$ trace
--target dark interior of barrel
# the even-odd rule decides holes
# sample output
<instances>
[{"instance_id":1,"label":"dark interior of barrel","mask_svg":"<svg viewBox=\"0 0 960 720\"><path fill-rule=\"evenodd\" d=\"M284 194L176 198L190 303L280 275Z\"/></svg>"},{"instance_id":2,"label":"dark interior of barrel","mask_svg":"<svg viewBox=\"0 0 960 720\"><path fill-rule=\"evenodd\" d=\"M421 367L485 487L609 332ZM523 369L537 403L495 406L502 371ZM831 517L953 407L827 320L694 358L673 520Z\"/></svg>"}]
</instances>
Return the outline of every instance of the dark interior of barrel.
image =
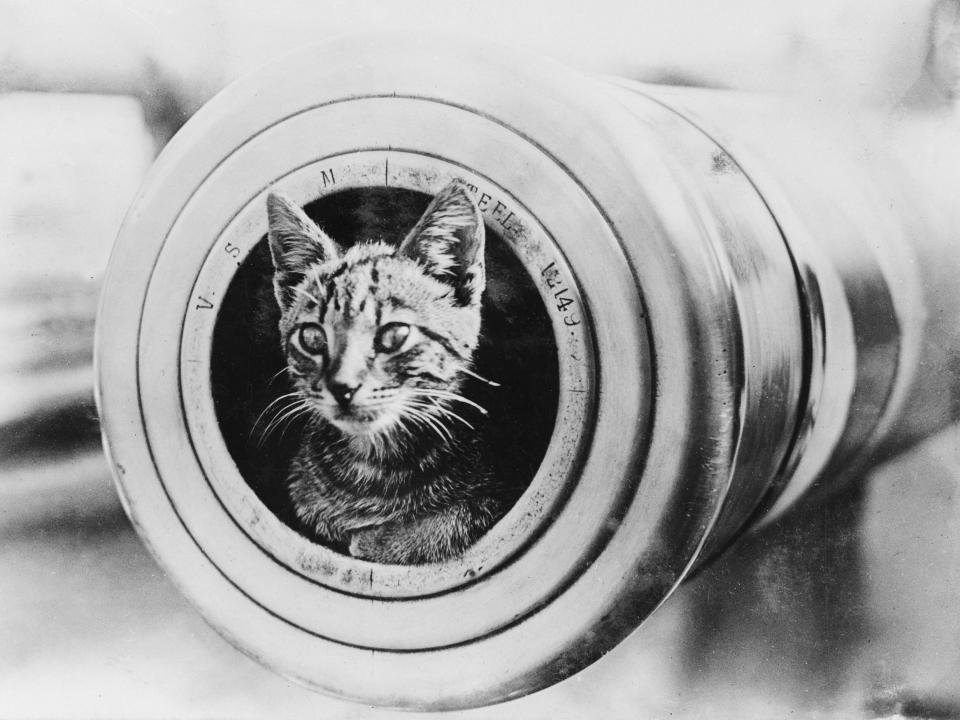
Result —
<instances>
[{"instance_id":1,"label":"dark interior of barrel","mask_svg":"<svg viewBox=\"0 0 960 720\"><path fill-rule=\"evenodd\" d=\"M488 416L478 418L491 465L513 503L529 485L542 461L555 424L558 401L558 369L556 344L547 311L530 275L502 237L486 225L487 283L483 301L481 339L472 365L477 374L500 384L494 386L469 377L462 390L464 395L488 410ZM282 422L263 434L277 410L263 412L273 400L292 390L286 378L278 331L279 311L272 290L273 269L265 236L238 269L224 298L215 327L211 363L211 385L218 420L225 443L242 476L265 505L283 522L316 541L295 519L286 491L286 468L300 441L303 418ZM327 233L345 245L352 240L378 239L397 244L425 210L431 196L410 190L383 187L352 189L328 195L307 205L305 210Z\"/></svg>"}]
</instances>

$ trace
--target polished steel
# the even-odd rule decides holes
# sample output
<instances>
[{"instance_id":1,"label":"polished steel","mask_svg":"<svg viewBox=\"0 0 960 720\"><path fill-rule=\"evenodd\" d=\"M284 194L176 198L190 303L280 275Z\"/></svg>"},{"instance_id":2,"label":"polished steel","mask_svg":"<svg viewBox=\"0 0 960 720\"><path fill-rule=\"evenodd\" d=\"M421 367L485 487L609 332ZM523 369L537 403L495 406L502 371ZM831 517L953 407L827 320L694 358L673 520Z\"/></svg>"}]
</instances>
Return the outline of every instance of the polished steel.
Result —
<instances>
[{"instance_id":1,"label":"polished steel","mask_svg":"<svg viewBox=\"0 0 960 720\"><path fill-rule=\"evenodd\" d=\"M960 296L945 285L950 270L924 268L924 248L942 244L948 223L908 224L920 196L891 195L900 160L883 151L883 126L866 119L859 125L782 100L590 78L540 59L440 40L427 44L384 37L336 42L299 52L228 88L193 119L162 154L125 222L110 264L97 328L98 399L107 447L128 512L156 556L212 623L238 647L286 675L328 692L380 705L437 709L485 704L529 693L573 674L620 641L694 571L756 523L769 522L889 446L921 437L955 416L949 402L934 420L920 399L949 383L949 368L922 366L934 348L955 359L959 345L956 327L925 322ZM280 523L255 496L223 447L209 390L212 323L238 262L225 248L249 254L265 232L263 198L274 187L303 203L344 189L382 185L432 193L457 176L491 199L483 208L488 225L500 225L551 314L561 374L558 420L545 461L518 505L462 558L435 566L387 567L349 558L310 542ZM561 286L572 303L553 302ZM866 164L859 155L863 147L876 148Z\"/></svg>"}]
</instances>

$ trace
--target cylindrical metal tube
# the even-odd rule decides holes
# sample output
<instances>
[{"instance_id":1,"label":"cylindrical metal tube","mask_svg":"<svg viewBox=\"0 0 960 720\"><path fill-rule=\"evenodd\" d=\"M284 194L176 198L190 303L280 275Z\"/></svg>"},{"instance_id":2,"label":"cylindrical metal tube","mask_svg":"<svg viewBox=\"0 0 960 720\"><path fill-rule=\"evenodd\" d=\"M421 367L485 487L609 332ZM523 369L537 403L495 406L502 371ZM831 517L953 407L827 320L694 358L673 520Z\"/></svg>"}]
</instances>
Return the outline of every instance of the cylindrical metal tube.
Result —
<instances>
[{"instance_id":1,"label":"cylindrical metal tube","mask_svg":"<svg viewBox=\"0 0 960 720\"><path fill-rule=\"evenodd\" d=\"M158 558L214 625L243 650L281 672L328 692L391 706L445 708L501 701L551 684L592 662L648 616L689 573L755 523L776 516L809 492L816 481L863 462L885 441L919 437L955 417L953 404L931 416L928 397L952 386L959 343L954 325L935 321L958 297L941 251L949 225L924 213L939 206L933 197L908 197L895 158L852 154L862 139L825 114L801 113L783 100L592 79L536 59L446 41L347 40L299 52L225 90L193 119L162 154L128 216L111 260L97 329L98 396L107 447L128 512ZM456 177L473 191L488 231L485 362L504 371L489 423L511 428L515 457L534 457L529 472L511 459L498 467L522 493L504 517L460 558L430 565L390 566L351 558L298 533L276 504L286 444L262 451L247 447L257 402L269 401L270 332L257 330L265 268L266 194L278 189L327 224L355 216L388 234L399 219Z\"/></svg>"},{"instance_id":2,"label":"cylindrical metal tube","mask_svg":"<svg viewBox=\"0 0 960 720\"><path fill-rule=\"evenodd\" d=\"M960 309L954 282L960 259L953 245L960 214L952 198L960 187L959 153L947 126L921 118L887 117L865 110L811 108L796 100L701 90L636 87L632 88L670 107L721 145L745 171L781 229L798 272L801 294L812 323L813 363L806 380L811 383L804 422L778 498L759 518L767 522L819 484L825 493L847 476L940 430L958 417L956 372L960 330L953 320Z\"/></svg>"}]
</instances>

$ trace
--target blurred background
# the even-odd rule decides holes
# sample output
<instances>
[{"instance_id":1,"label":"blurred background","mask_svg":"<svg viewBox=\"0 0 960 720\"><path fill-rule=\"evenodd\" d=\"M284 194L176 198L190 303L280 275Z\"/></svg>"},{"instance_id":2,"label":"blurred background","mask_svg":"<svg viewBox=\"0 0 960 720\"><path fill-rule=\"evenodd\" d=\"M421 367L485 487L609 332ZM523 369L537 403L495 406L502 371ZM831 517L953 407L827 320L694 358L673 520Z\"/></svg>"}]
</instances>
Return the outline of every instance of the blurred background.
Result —
<instances>
[{"instance_id":1,"label":"blurred background","mask_svg":"<svg viewBox=\"0 0 960 720\"><path fill-rule=\"evenodd\" d=\"M499 44L542 52L583 70L647 81L798 95L822 106L872 107L899 121L960 128L955 102L960 88L960 35L956 0L808 0L804 3L737 0L594 2L488 0L484 3L313 1L22 2L0 0L0 419L0 718L158 718L387 717L391 714L316 695L266 671L224 642L185 601L148 554L120 507L102 451L92 395L92 346L98 289L123 214L157 152L201 104L231 80L280 54L333 35L373 30L477 36ZM506 705L462 713L471 718L650 718L960 717L960 429L954 426L879 467L828 503L801 510L748 539L676 593L641 629L595 665L558 686Z\"/></svg>"}]
</instances>

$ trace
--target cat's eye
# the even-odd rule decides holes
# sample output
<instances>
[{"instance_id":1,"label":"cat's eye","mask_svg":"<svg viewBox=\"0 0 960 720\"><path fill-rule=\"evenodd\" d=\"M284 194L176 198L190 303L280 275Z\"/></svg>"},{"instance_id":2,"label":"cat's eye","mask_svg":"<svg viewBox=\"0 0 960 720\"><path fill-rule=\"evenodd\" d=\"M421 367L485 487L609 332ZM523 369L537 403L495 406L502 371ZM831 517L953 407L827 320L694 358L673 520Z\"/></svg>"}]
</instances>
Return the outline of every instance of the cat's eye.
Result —
<instances>
[{"instance_id":1,"label":"cat's eye","mask_svg":"<svg viewBox=\"0 0 960 720\"><path fill-rule=\"evenodd\" d=\"M395 322L386 324L379 329L375 341L375 348L378 352L385 353L390 353L398 351L404 344L410 335L411 330L410 326L404 323Z\"/></svg>"},{"instance_id":2,"label":"cat's eye","mask_svg":"<svg viewBox=\"0 0 960 720\"><path fill-rule=\"evenodd\" d=\"M324 349L326 345L326 339L324 331L320 325L313 323L308 323L301 326L298 332L298 339L300 347L306 352L315 355L320 354Z\"/></svg>"}]
</instances>

